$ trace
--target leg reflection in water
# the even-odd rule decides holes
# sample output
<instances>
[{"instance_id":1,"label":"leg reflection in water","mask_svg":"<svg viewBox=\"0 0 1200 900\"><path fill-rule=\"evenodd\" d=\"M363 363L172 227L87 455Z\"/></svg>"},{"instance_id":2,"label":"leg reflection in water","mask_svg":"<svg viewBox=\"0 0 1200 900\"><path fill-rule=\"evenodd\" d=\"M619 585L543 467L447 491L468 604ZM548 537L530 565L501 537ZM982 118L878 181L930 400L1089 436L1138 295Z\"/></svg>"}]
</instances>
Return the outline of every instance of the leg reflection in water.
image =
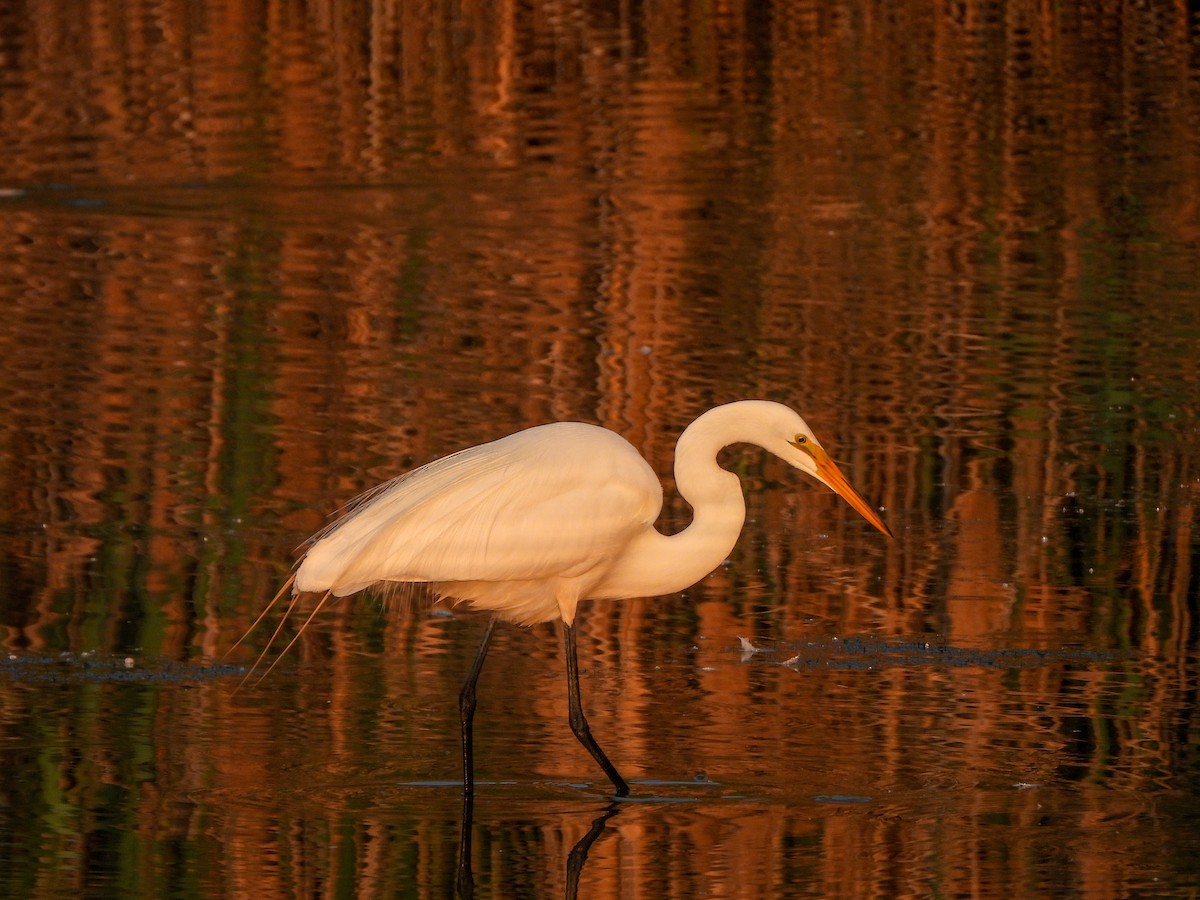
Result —
<instances>
[{"instance_id":1,"label":"leg reflection in water","mask_svg":"<svg viewBox=\"0 0 1200 900\"><path fill-rule=\"evenodd\" d=\"M566 862L565 897L569 900L576 900L581 874L591 847L606 829L608 821L620 811L619 803L613 802L593 820L589 829L570 851ZM461 900L472 900L474 893L474 883L471 848L473 805L473 796L471 792L463 792L463 814L460 841L457 886L457 892Z\"/></svg>"},{"instance_id":2,"label":"leg reflection in water","mask_svg":"<svg viewBox=\"0 0 1200 900\"><path fill-rule=\"evenodd\" d=\"M606 829L608 820L617 814L619 808L617 803L611 803L601 815L594 819L589 830L576 844L568 856L566 872L566 884L565 897L569 900L575 900L577 895L579 879L589 851L592 845Z\"/></svg>"}]
</instances>

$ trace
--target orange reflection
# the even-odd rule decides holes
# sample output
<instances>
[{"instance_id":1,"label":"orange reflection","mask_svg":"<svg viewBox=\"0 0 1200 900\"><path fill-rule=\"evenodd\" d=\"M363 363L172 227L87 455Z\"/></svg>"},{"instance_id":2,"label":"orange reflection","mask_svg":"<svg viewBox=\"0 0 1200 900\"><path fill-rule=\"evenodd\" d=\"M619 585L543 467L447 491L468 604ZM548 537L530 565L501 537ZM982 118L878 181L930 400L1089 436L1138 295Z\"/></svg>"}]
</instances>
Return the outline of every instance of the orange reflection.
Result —
<instances>
[{"instance_id":1,"label":"orange reflection","mask_svg":"<svg viewBox=\"0 0 1200 900\"><path fill-rule=\"evenodd\" d=\"M1045 856L1058 860L1052 885L1096 898L1134 893L1158 873L1167 833L1139 798L1178 789L1191 717L1197 480L1194 253L1200 178L1193 22L1185 6L889 5L887 15L842 3L725 4L712 14L681 5L228 3L199 12L182 2L88 3L63 11L35 3L2 10L5 185L0 261L4 614L0 634L10 652L95 651L217 661L282 579L293 546L357 491L438 455L552 418L596 421L629 436L668 483L675 437L699 410L742 395L796 403L852 480L898 532L886 546L833 497L752 453L729 451L750 492L748 529L730 561L686 595L584 609L589 715L617 762L640 778L709 776L768 799L622 811L589 856L590 896L770 895L802 878L820 895L1021 895L1046 883ZM337 606L268 688L232 701L223 682L139 705L111 684L73 700L26 686L0 692L0 722L47 744L35 770L40 860L81 853L99 798L121 790L155 878L165 836L203 848L212 893L293 896L320 892L352 850L348 882L365 894L395 892L397 856L419 884L443 883L457 811L452 789L431 800L406 782L455 776L453 701L475 638L407 606L373 616L367 603ZM570 797L566 814L539 803L476 866L512 883L522 862L554 874L594 816L560 786L591 770L567 731L558 642L544 629L507 634L480 716L488 778ZM982 646L1137 650L1137 662L1054 659L1043 666L802 670L732 658L739 634L779 648L858 633ZM874 798L862 808L813 800L825 792ZM682 526L689 511L671 494L663 525Z\"/></svg>"}]
</instances>

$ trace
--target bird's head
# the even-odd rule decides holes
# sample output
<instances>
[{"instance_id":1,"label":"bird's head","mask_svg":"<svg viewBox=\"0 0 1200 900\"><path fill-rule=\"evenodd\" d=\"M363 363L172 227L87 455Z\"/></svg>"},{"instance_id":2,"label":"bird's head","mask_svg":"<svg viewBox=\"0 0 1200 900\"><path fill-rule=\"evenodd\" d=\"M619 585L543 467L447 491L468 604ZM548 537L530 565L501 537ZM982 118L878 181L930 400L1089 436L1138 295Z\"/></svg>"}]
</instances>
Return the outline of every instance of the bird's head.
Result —
<instances>
[{"instance_id":1,"label":"bird's head","mask_svg":"<svg viewBox=\"0 0 1200 900\"><path fill-rule=\"evenodd\" d=\"M796 416L796 425L790 437L786 438L787 451L776 454L792 465L810 475L833 490L875 527L889 537L894 537L891 531L875 510L871 508L845 477L829 455L812 434L803 420Z\"/></svg>"},{"instance_id":2,"label":"bird's head","mask_svg":"<svg viewBox=\"0 0 1200 900\"><path fill-rule=\"evenodd\" d=\"M681 465L686 467L692 460L706 458L711 462L717 450L734 443L745 442L760 446L829 487L881 532L893 538L891 530L850 484L798 414L783 404L766 400L742 400L715 407L699 417L682 435L677 448L676 461L677 481L682 484Z\"/></svg>"}]
</instances>

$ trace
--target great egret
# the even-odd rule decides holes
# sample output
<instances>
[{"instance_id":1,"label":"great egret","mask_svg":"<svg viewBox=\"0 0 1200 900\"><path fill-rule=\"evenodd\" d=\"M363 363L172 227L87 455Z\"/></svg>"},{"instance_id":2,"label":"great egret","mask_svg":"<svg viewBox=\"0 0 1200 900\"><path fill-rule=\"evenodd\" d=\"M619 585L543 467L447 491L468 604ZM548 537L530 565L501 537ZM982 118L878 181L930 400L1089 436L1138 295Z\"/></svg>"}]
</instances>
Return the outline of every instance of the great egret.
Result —
<instances>
[{"instance_id":1,"label":"great egret","mask_svg":"<svg viewBox=\"0 0 1200 900\"><path fill-rule=\"evenodd\" d=\"M673 536L654 529L664 494L653 469L625 439L606 428L575 422L542 425L441 458L373 489L351 503L344 517L310 539L296 570L271 605L291 587L294 599L306 591L322 595L300 632L328 600L380 585L424 582L438 597L491 612L492 616L460 696L465 795L474 791L471 733L477 683L497 620L529 625L561 619L564 626L570 727L612 782L618 796L628 795L629 787L592 736L581 705L574 620L580 599L612 600L672 593L694 584L726 559L744 524L745 504L738 476L717 465L718 451L740 441L758 445L833 489L876 528L891 537L889 528L847 481L801 417L786 406L770 401L745 400L713 408L696 419L678 439L674 467L677 489L694 510L692 524Z\"/></svg>"}]
</instances>

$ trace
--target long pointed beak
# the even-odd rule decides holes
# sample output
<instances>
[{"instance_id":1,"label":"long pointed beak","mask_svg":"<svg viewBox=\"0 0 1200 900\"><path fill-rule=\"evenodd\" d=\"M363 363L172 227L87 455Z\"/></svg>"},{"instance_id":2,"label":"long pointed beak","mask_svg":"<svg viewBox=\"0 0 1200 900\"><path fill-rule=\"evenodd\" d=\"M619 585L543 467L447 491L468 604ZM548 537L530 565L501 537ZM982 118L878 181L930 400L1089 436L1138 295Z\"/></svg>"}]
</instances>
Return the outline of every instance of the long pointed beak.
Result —
<instances>
[{"instance_id":1,"label":"long pointed beak","mask_svg":"<svg viewBox=\"0 0 1200 900\"><path fill-rule=\"evenodd\" d=\"M871 524L890 538L895 538L888 526L868 504L848 481L822 447L809 449L816 463L818 477L841 497Z\"/></svg>"}]
</instances>

